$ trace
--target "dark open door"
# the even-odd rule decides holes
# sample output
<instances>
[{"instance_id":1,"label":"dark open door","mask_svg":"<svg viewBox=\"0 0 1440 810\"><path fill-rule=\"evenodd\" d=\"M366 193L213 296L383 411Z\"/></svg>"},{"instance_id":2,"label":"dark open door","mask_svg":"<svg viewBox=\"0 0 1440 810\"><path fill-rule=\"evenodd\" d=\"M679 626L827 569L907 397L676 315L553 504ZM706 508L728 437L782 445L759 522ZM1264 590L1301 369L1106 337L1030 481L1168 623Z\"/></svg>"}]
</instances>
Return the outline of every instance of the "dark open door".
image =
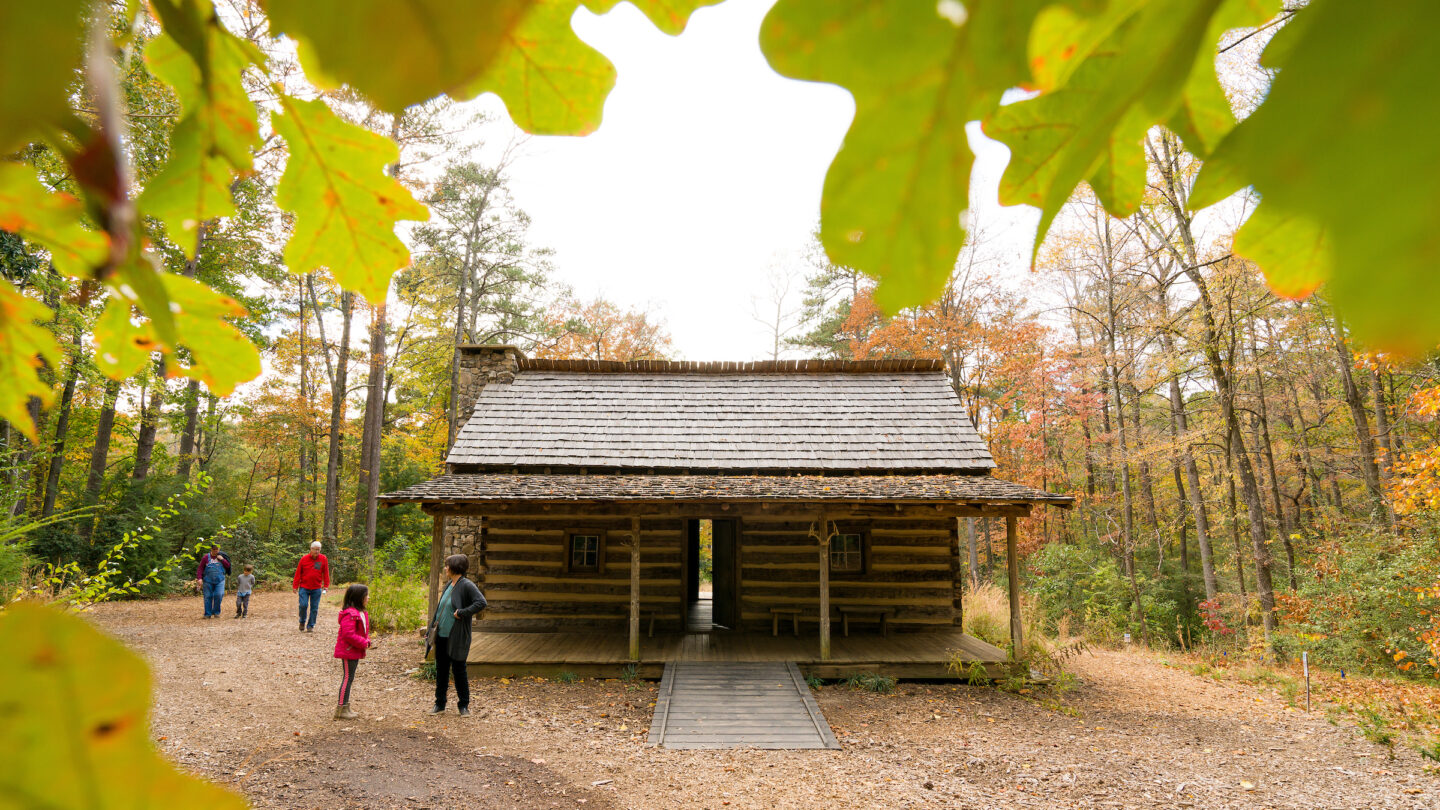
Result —
<instances>
[{"instance_id":1,"label":"dark open door","mask_svg":"<svg viewBox=\"0 0 1440 810\"><path fill-rule=\"evenodd\" d=\"M739 628L739 611L738 522L734 520L713 520L713 620L715 624L732 629Z\"/></svg>"}]
</instances>

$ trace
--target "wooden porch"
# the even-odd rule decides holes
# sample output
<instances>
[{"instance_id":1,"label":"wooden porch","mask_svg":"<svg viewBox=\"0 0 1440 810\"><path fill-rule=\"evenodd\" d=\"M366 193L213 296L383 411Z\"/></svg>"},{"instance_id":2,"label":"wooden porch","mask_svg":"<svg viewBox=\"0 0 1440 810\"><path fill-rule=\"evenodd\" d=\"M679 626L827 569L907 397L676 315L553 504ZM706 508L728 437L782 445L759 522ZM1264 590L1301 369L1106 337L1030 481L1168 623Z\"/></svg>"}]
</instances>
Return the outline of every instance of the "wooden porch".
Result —
<instances>
[{"instance_id":1,"label":"wooden porch","mask_svg":"<svg viewBox=\"0 0 1440 810\"><path fill-rule=\"evenodd\" d=\"M866 671L901 678L957 678L948 665L958 650L966 663L980 663L991 677L1002 677L1015 666L1001 649L958 631L893 633L887 637L865 634L831 638L828 660L822 660L818 637L725 632L659 634L641 639L638 660L630 655L630 636L625 633L516 633L482 632L476 629L469 658L469 672L480 677L532 676L553 677L563 671L586 677L617 677L633 662L640 678L659 679L667 662L795 662L808 677L839 678Z\"/></svg>"}]
</instances>

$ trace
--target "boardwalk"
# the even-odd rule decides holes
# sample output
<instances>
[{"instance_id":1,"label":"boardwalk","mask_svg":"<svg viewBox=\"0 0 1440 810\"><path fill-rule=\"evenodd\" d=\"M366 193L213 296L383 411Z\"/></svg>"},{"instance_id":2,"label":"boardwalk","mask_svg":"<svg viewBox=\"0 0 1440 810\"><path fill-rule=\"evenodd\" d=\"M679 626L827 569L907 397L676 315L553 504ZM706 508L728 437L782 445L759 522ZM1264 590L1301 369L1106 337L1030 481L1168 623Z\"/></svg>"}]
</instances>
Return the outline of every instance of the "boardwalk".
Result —
<instances>
[{"instance_id":1,"label":"boardwalk","mask_svg":"<svg viewBox=\"0 0 1440 810\"><path fill-rule=\"evenodd\" d=\"M699 749L733 748L808 749L840 747L814 700L798 668L794 663L759 662L755 663L667 663L652 719L649 743L670 748Z\"/></svg>"}]
</instances>

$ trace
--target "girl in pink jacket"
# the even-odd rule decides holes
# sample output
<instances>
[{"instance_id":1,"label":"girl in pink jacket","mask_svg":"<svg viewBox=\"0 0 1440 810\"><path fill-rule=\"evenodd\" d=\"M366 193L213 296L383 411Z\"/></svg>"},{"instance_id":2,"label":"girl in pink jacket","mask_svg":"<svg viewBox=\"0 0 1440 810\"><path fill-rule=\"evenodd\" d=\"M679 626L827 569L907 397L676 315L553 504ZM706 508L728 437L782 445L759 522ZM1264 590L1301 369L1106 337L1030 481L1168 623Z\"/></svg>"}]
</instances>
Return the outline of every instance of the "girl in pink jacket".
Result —
<instances>
[{"instance_id":1,"label":"girl in pink jacket","mask_svg":"<svg viewBox=\"0 0 1440 810\"><path fill-rule=\"evenodd\" d=\"M359 661L364 658L369 647L376 642L370 638L369 618L365 608L368 601L368 587L362 584L351 584L346 590L339 618L339 631L333 656L342 664L342 677L339 693L339 702L333 718L347 720L359 717L350 708L350 692Z\"/></svg>"}]
</instances>

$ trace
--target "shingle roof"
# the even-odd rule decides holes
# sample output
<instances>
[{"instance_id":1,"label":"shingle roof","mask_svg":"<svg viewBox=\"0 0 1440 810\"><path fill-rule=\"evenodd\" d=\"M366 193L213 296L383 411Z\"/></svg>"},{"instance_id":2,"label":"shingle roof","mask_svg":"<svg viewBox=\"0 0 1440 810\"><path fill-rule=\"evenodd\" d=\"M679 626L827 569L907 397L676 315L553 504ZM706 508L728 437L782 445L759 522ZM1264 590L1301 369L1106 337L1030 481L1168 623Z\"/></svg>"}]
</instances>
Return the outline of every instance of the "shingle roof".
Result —
<instances>
[{"instance_id":1,"label":"shingle roof","mask_svg":"<svg viewBox=\"0 0 1440 810\"><path fill-rule=\"evenodd\" d=\"M889 502L1042 503L1067 507L1074 499L983 475L820 476L816 475L611 475L480 473L448 474L380 497L381 503L517 501L576 501L583 500L672 502L677 501L882 501Z\"/></svg>"},{"instance_id":2,"label":"shingle roof","mask_svg":"<svg viewBox=\"0 0 1440 810\"><path fill-rule=\"evenodd\" d=\"M556 371L526 360L512 383L486 385L472 416L459 432L447 462L473 470L553 467L622 470L954 473L987 471L996 465L944 374L932 363L911 362L911 371L894 370L905 366L828 366L842 371L801 372L685 370L683 365L618 366L618 370Z\"/></svg>"}]
</instances>

